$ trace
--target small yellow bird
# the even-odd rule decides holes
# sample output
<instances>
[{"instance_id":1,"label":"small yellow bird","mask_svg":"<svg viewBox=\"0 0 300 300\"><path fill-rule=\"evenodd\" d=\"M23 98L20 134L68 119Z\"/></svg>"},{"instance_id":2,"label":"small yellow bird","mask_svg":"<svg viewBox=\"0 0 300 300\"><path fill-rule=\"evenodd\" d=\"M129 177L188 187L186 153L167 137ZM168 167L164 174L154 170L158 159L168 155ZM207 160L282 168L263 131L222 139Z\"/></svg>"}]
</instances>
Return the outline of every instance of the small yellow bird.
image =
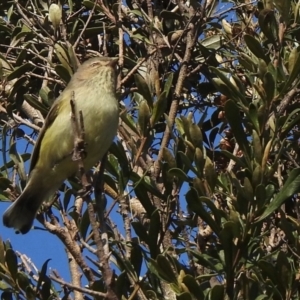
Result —
<instances>
[{"instance_id":1,"label":"small yellow bird","mask_svg":"<svg viewBox=\"0 0 300 300\"><path fill-rule=\"evenodd\" d=\"M71 160L74 146L74 134L72 129L70 100L74 97L77 111L82 111L85 133L84 137L86 156L84 160L85 171L90 169L97 161L101 160L111 144L117 131L119 115L118 110L118 101L116 95L116 72L117 58L96 57L88 60L80 66L65 89L54 103L47 116L36 143L32 155L28 182L20 197L4 212L3 219L4 225L24 234L28 232L32 226L33 221L40 206L45 200L55 193L66 179L76 173L78 169L78 162Z\"/></svg>"}]
</instances>

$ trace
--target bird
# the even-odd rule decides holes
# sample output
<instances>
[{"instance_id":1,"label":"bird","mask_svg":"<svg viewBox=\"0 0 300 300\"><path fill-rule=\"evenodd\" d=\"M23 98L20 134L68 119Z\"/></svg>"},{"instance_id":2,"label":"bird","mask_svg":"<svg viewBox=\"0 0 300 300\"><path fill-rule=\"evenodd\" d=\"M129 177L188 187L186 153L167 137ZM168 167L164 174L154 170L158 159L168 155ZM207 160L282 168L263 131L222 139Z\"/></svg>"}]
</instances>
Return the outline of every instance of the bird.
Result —
<instances>
[{"instance_id":1,"label":"bird","mask_svg":"<svg viewBox=\"0 0 300 300\"><path fill-rule=\"evenodd\" d=\"M7 227L14 228L17 233L26 234L31 228L36 215L42 203L56 192L67 178L76 174L78 170L78 163L71 158L74 150L74 130L72 130L70 100L74 97L76 109L82 112L84 128L85 157L83 161L85 171L87 171L100 160L101 160L110 147L117 132L119 116L119 106L116 94L116 71L118 59L107 57L93 57L82 64L74 74L64 90L53 104L46 118L33 150L31 158L28 180L24 190L21 194L8 208L3 215L3 224Z\"/></svg>"}]
</instances>

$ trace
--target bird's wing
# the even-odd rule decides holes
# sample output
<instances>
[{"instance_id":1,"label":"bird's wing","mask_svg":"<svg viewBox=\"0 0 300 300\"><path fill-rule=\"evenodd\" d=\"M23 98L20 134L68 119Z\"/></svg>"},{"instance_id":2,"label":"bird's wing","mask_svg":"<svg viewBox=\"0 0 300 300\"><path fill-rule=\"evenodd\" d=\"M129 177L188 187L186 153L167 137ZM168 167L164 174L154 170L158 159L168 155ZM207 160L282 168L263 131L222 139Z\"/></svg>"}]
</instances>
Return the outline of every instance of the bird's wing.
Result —
<instances>
[{"instance_id":1,"label":"bird's wing","mask_svg":"<svg viewBox=\"0 0 300 300\"><path fill-rule=\"evenodd\" d=\"M61 101L60 100L60 96L54 103L51 108L45 120L45 122L41 130L33 150L31 157L30 170L29 172L31 172L34 168L38 160L40 152L41 142L44 136L47 129L52 125L56 118L58 114L59 105Z\"/></svg>"}]
</instances>

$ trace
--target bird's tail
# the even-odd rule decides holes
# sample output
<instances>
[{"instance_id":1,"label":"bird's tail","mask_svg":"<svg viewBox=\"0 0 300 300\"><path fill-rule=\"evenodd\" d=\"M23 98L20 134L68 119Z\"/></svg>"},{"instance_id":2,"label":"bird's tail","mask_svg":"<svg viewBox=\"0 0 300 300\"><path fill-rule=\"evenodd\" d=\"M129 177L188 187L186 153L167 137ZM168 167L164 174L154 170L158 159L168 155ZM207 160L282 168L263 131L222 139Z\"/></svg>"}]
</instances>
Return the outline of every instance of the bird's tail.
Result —
<instances>
[{"instance_id":1,"label":"bird's tail","mask_svg":"<svg viewBox=\"0 0 300 300\"><path fill-rule=\"evenodd\" d=\"M40 206L43 201L40 191L36 193L32 194L32 189L25 188L23 192L16 201L14 201L4 213L3 216L3 224L7 227L13 227L17 233L22 232L20 233L24 234L28 232L32 226L35 217L38 210Z\"/></svg>"}]
</instances>

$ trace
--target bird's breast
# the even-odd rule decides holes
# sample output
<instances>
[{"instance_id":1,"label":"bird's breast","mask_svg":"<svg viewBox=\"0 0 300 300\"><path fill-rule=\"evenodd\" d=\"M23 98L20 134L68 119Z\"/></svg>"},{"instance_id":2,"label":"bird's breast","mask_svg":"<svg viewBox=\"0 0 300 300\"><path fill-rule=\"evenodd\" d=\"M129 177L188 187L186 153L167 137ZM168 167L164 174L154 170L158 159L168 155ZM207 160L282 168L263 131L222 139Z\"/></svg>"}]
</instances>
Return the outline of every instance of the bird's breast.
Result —
<instances>
[{"instance_id":1,"label":"bird's breast","mask_svg":"<svg viewBox=\"0 0 300 300\"><path fill-rule=\"evenodd\" d=\"M79 121L79 112L81 111L83 116L84 138L86 156L84 160L85 169L88 170L98 161L102 159L103 155L107 152L117 131L118 123L118 102L114 95L107 95L99 93L88 94L84 98L80 95L75 96L75 102L77 113L77 121ZM74 144L75 138L71 118L71 107L69 107L67 114L63 113L59 113L54 122L45 134L40 150L40 154L43 158L42 168L46 168L53 176L54 180L62 180L74 174L78 169L78 163L73 161L72 157L74 150Z\"/></svg>"}]
</instances>

